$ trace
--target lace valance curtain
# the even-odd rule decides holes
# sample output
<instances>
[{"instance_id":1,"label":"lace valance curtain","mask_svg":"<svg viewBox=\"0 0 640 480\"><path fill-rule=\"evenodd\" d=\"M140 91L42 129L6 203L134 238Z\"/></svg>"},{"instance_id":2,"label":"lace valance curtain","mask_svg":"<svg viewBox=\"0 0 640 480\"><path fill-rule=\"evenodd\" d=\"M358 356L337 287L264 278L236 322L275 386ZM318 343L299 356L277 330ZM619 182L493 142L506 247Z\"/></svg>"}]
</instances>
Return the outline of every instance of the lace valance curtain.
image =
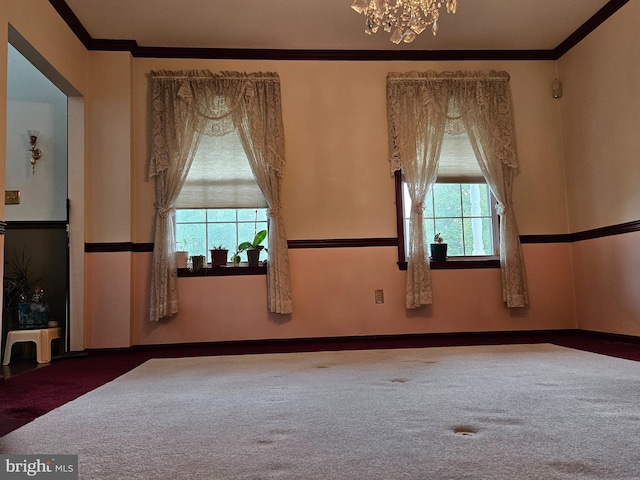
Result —
<instances>
[{"instance_id":1,"label":"lace valance curtain","mask_svg":"<svg viewBox=\"0 0 640 480\"><path fill-rule=\"evenodd\" d=\"M286 232L281 212L281 183L285 164L284 143L279 76L275 73L249 73L227 72L217 74L207 71L151 71L152 107L151 125L153 142L148 177L156 177L156 224L151 286L150 320L154 321L174 315L178 310L177 285L177 272L175 264L175 204L203 135L222 136L235 131L239 136L255 178L268 204L269 233L268 244L270 256L268 268L269 308L274 313L290 313L292 309Z\"/></svg>"},{"instance_id":2,"label":"lace valance curtain","mask_svg":"<svg viewBox=\"0 0 640 480\"><path fill-rule=\"evenodd\" d=\"M406 302L408 309L431 303L431 280L429 261L424 240L423 213L425 195L436 179L444 132L452 134L466 132L483 175L498 202L497 209L500 219L500 259L504 301L508 307L522 307L529 303L523 257L511 198L513 181L518 167L513 138L509 75L505 72L429 72L389 73L387 79L387 102L391 171L403 170L412 203L410 218Z\"/></svg>"}]
</instances>

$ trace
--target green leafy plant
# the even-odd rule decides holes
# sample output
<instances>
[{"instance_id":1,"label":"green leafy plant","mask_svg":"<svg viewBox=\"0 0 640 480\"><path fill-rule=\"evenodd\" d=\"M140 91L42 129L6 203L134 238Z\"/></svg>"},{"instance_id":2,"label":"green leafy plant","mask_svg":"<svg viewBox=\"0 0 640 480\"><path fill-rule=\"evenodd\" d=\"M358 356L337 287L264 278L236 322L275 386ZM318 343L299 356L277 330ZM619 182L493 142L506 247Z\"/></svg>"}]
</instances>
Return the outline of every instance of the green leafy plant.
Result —
<instances>
[{"instance_id":1,"label":"green leafy plant","mask_svg":"<svg viewBox=\"0 0 640 480\"><path fill-rule=\"evenodd\" d=\"M243 242L238 245L238 251L253 250L261 250L266 248L262 245L261 245L267 236L267 230L262 230L257 232L252 242L247 241Z\"/></svg>"},{"instance_id":2,"label":"green leafy plant","mask_svg":"<svg viewBox=\"0 0 640 480\"><path fill-rule=\"evenodd\" d=\"M231 256L231 260L234 264L235 265L239 265L241 261L240 252L241 251L235 251Z\"/></svg>"}]
</instances>

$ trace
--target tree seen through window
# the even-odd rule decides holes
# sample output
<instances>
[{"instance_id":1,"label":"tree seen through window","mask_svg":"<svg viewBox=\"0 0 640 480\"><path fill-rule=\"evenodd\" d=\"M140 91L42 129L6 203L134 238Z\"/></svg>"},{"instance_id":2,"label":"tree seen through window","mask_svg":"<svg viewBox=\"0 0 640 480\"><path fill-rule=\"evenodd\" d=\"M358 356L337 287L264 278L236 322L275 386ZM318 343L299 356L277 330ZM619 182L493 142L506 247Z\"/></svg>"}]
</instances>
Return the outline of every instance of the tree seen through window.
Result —
<instances>
[{"instance_id":1,"label":"tree seen through window","mask_svg":"<svg viewBox=\"0 0 640 480\"><path fill-rule=\"evenodd\" d=\"M497 245L494 246L494 223L495 213L492 206L492 196L486 183L461 184L457 183L435 183L429 191L425 200L424 219L425 239L427 244L432 242L435 235L439 232L448 245L448 256L482 256L493 255ZM405 232L409 232L409 216L411 209L411 201L405 184L403 197L405 226Z\"/></svg>"}]
</instances>

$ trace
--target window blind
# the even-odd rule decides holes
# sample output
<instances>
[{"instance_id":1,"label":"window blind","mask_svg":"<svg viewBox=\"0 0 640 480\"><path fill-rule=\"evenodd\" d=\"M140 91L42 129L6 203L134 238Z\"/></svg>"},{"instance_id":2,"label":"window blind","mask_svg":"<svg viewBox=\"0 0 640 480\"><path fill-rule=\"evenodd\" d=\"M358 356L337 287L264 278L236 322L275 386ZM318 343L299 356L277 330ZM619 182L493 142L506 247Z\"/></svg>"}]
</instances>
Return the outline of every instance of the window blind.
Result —
<instances>
[{"instance_id":1,"label":"window blind","mask_svg":"<svg viewBox=\"0 0 640 480\"><path fill-rule=\"evenodd\" d=\"M223 136L209 136L203 135L185 182L174 207L183 209L210 208L264 208L268 206L263 194L257 184L237 133L234 131Z\"/></svg>"},{"instance_id":2,"label":"window blind","mask_svg":"<svg viewBox=\"0 0 640 480\"><path fill-rule=\"evenodd\" d=\"M437 179L437 183L485 183L485 180L474 153L467 132L453 135L445 133L443 140L438 168Z\"/></svg>"}]
</instances>

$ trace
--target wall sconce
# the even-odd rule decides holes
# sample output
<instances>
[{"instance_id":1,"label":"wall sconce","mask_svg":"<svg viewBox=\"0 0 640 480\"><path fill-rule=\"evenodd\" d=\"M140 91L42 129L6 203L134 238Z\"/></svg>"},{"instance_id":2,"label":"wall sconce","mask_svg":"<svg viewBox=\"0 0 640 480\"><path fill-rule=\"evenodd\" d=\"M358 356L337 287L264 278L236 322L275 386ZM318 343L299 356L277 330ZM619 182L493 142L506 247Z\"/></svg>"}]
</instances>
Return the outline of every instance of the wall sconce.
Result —
<instances>
[{"instance_id":1,"label":"wall sconce","mask_svg":"<svg viewBox=\"0 0 640 480\"><path fill-rule=\"evenodd\" d=\"M35 166L37 162L42 156L42 152L37 146L37 140L39 135L39 131L33 130L29 130L28 133L30 146L29 151L31 156L32 174L36 173L35 172Z\"/></svg>"}]
</instances>

